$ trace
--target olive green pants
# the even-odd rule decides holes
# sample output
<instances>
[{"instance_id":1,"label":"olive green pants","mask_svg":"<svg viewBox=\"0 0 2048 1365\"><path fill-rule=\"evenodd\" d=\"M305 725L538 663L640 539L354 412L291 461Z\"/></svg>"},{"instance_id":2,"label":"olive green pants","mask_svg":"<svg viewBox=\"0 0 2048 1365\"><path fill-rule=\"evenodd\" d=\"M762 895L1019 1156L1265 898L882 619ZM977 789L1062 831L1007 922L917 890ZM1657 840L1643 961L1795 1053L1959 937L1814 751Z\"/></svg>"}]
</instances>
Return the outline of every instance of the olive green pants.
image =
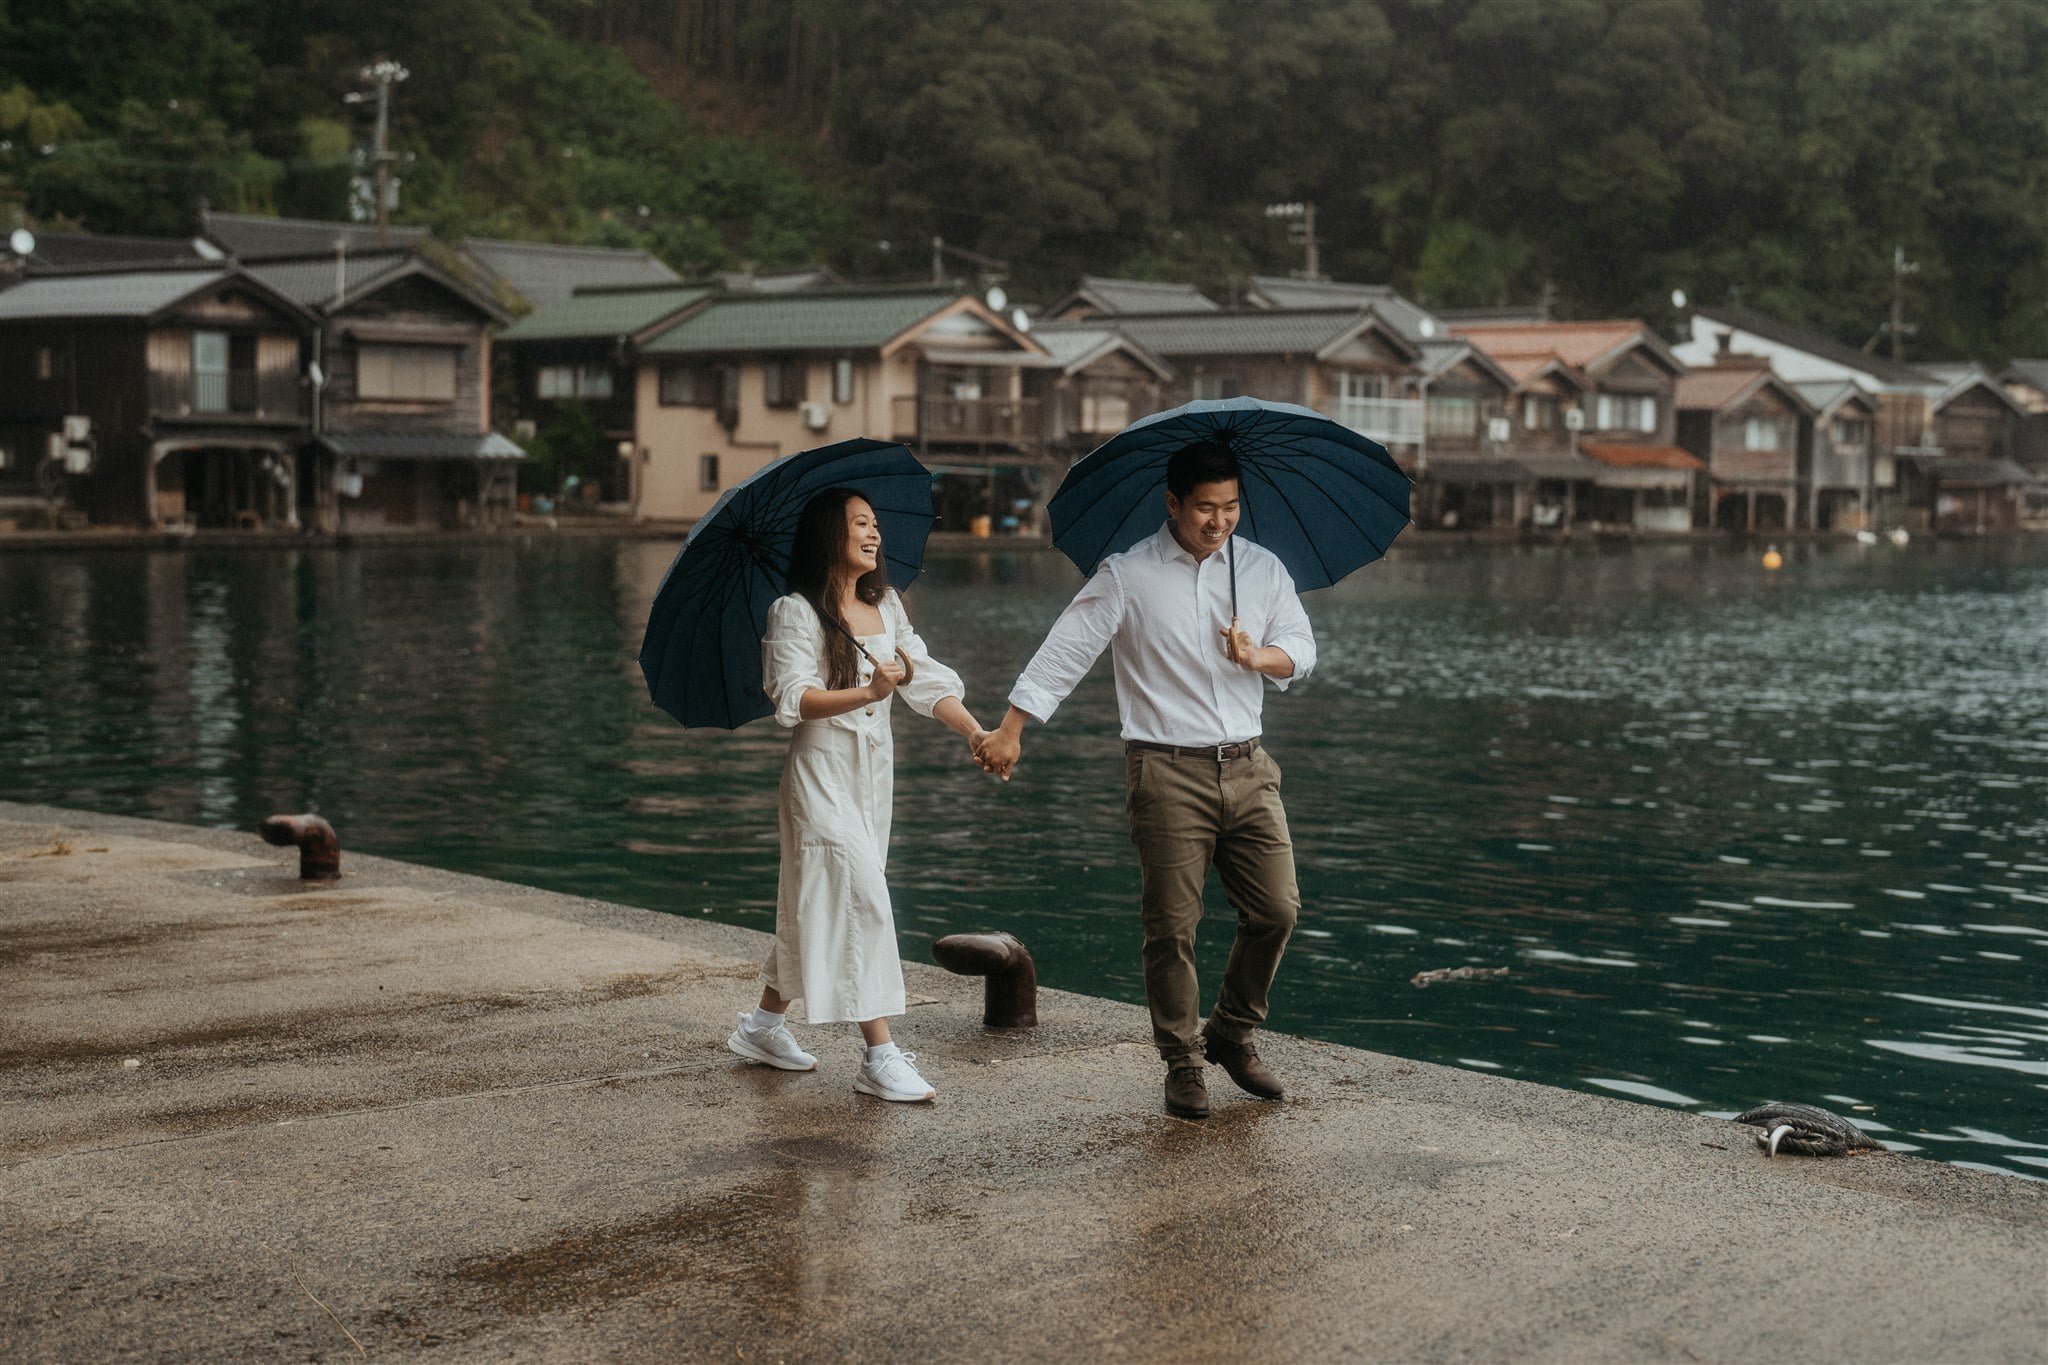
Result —
<instances>
[{"instance_id":1,"label":"olive green pants","mask_svg":"<svg viewBox=\"0 0 2048 1365\"><path fill-rule=\"evenodd\" d=\"M1199 1055L1200 993L1194 952L1208 870L1214 864L1237 919L1236 934L1209 1029L1222 1038L1243 1043L1266 1017L1271 983L1298 916L1300 901L1290 835L1280 795L1281 770L1262 746L1249 756L1228 760L1133 748L1126 750L1127 809L1142 871L1143 968L1156 1045L1170 1067Z\"/></svg>"}]
</instances>

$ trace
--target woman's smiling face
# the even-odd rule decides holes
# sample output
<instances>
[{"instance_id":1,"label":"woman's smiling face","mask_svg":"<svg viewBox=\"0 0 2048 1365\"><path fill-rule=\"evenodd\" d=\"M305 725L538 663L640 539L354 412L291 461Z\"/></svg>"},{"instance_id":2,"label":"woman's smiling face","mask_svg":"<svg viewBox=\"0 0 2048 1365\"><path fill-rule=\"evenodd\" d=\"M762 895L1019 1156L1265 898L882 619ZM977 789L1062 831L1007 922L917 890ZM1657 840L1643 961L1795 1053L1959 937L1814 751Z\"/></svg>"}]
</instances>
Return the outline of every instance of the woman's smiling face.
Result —
<instances>
[{"instance_id":1,"label":"woman's smiling face","mask_svg":"<svg viewBox=\"0 0 2048 1365\"><path fill-rule=\"evenodd\" d=\"M851 576L858 578L874 570L880 562L881 544L879 524L871 505L863 498L856 496L847 501L845 508L847 534L841 561Z\"/></svg>"}]
</instances>

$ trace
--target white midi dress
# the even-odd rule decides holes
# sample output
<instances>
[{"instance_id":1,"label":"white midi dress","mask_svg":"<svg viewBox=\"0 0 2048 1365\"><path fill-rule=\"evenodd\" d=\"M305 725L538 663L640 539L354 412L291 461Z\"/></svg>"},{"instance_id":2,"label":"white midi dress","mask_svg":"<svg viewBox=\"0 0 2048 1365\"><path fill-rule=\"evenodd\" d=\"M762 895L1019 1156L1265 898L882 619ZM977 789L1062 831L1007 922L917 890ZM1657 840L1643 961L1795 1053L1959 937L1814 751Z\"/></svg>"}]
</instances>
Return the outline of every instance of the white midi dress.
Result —
<instances>
[{"instance_id":1,"label":"white midi dress","mask_svg":"<svg viewBox=\"0 0 2048 1365\"><path fill-rule=\"evenodd\" d=\"M798 708L807 689L826 690L826 627L806 599L793 593L772 603L763 649L763 685L780 724L794 729L778 793L780 850L775 942L764 966L763 983L787 1000L802 999L809 1023L866 1021L904 1013L905 991L890 897L885 878L893 796L892 701L901 696L918 714L929 715L946 696L965 697L957 673L933 660L892 590L879 605L885 633L861 638L865 650L887 662L900 650L912 663L912 676L888 699L827 719L803 720ZM859 679L863 686L872 675L872 664L861 659Z\"/></svg>"}]
</instances>

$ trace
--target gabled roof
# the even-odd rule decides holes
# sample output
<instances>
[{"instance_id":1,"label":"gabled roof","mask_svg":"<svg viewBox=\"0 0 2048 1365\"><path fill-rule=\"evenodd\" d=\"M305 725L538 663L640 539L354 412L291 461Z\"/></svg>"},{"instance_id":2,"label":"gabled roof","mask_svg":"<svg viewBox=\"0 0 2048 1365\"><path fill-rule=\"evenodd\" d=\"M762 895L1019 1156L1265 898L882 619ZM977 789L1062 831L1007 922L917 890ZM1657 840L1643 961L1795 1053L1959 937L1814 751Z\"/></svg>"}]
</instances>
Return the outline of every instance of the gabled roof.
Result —
<instances>
[{"instance_id":1,"label":"gabled roof","mask_svg":"<svg viewBox=\"0 0 2048 1365\"><path fill-rule=\"evenodd\" d=\"M1632 349L1643 348L1676 375L1686 368L1666 343L1644 322L1635 318L1577 322L1509 323L1461 323L1452 329L1453 335L1469 340L1512 371L1510 361L1552 355L1579 369L1594 375Z\"/></svg>"},{"instance_id":2,"label":"gabled roof","mask_svg":"<svg viewBox=\"0 0 2048 1365\"><path fill-rule=\"evenodd\" d=\"M1680 410L1719 411L1740 405L1764 388L1775 389L1798 410L1808 416L1813 415L1813 409L1796 387L1779 379L1766 361L1758 357L1738 357L1713 366L1691 369L1680 376L1675 387L1675 406Z\"/></svg>"},{"instance_id":3,"label":"gabled roof","mask_svg":"<svg viewBox=\"0 0 2048 1365\"><path fill-rule=\"evenodd\" d=\"M1981 390L1995 398L2000 404L2017 414L2025 415L2025 409L1983 367L1973 364L1948 368L1954 372L1933 402L1933 408L1937 413L1971 391Z\"/></svg>"},{"instance_id":4,"label":"gabled roof","mask_svg":"<svg viewBox=\"0 0 2048 1365\"><path fill-rule=\"evenodd\" d=\"M503 324L510 318L502 306L479 289L415 253L386 251L347 255L338 261L344 289L336 295L337 258L333 256L293 260L277 260L246 265L245 272L304 305L331 316L406 278L426 278L471 305L492 321Z\"/></svg>"},{"instance_id":5,"label":"gabled roof","mask_svg":"<svg viewBox=\"0 0 2048 1365\"><path fill-rule=\"evenodd\" d=\"M1366 331L1377 329L1409 362L1420 358L1414 343L1375 314L1346 308L1315 311L1258 310L1200 313L1129 315L1095 321L1113 324L1117 330L1159 356L1304 355L1319 358Z\"/></svg>"},{"instance_id":6,"label":"gabled roof","mask_svg":"<svg viewBox=\"0 0 2048 1365\"><path fill-rule=\"evenodd\" d=\"M193 239L107 235L83 233L41 232L35 233L35 248L26 261L27 274L36 275L67 271L170 265L219 259L203 253Z\"/></svg>"},{"instance_id":7,"label":"gabled roof","mask_svg":"<svg viewBox=\"0 0 2048 1365\"><path fill-rule=\"evenodd\" d=\"M1924 371L1834 341L1823 335L1739 305L1696 308L1695 314L1712 322L1736 329L1870 375L1884 383L1925 388L1931 380Z\"/></svg>"},{"instance_id":8,"label":"gabled roof","mask_svg":"<svg viewBox=\"0 0 2048 1365\"><path fill-rule=\"evenodd\" d=\"M1076 304L1085 304L1100 313L1113 315L1217 311L1218 305L1190 284L1145 281L1083 275L1077 288L1047 311L1049 315L1056 316Z\"/></svg>"},{"instance_id":9,"label":"gabled roof","mask_svg":"<svg viewBox=\"0 0 2048 1365\"><path fill-rule=\"evenodd\" d=\"M1792 385L1813 411L1816 418L1823 420L1830 417L1841 407L1854 402L1874 414L1876 410L1875 400L1865 390L1851 381L1843 379L1800 382Z\"/></svg>"},{"instance_id":10,"label":"gabled roof","mask_svg":"<svg viewBox=\"0 0 2048 1365\"><path fill-rule=\"evenodd\" d=\"M560 245L468 237L460 242L461 250L538 309L568 300L580 288L611 285L638 286L681 283L680 275L643 250Z\"/></svg>"},{"instance_id":11,"label":"gabled roof","mask_svg":"<svg viewBox=\"0 0 2048 1365\"><path fill-rule=\"evenodd\" d=\"M429 236L428 228L391 226L382 242L374 224L274 217L205 211L201 215L201 234L238 259L248 261L333 254L338 241L346 241L349 253L416 246Z\"/></svg>"},{"instance_id":12,"label":"gabled roof","mask_svg":"<svg viewBox=\"0 0 2048 1365\"><path fill-rule=\"evenodd\" d=\"M1554 377L1583 393L1594 393L1599 386L1590 375L1549 352L1518 356L1490 356L1510 378L1518 391L1531 389L1541 380Z\"/></svg>"},{"instance_id":13,"label":"gabled roof","mask_svg":"<svg viewBox=\"0 0 2048 1365\"><path fill-rule=\"evenodd\" d=\"M1030 334L1044 347L1062 373L1070 375L1086 368L1105 356L1120 350L1164 381L1172 377L1172 370L1165 362L1141 345L1114 328L1081 322L1073 324L1044 324Z\"/></svg>"},{"instance_id":14,"label":"gabled roof","mask_svg":"<svg viewBox=\"0 0 2048 1365\"><path fill-rule=\"evenodd\" d=\"M148 321L170 311L192 297L229 285L247 290L269 301L281 312L310 324L315 317L300 304L237 268L214 265L197 269L63 274L32 278L0 293L0 322L29 321Z\"/></svg>"},{"instance_id":15,"label":"gabled roof","mask_svg":"<svg viewBox=\"0 0 2048 1365\"><path fill-rule=\"evenodd\" d=\"M2017 381L2028 385L2044 393L2048 393L2048 359L2012 359L1998 377L2003 381Z\"/></svg>"},{"instance_id":16,"label":"gabled roof","mask_svg":"<svg viewBox=\"0 0 2048 1365\"><path fill-rule=\"evenodd\" d=\"M1390 285L1306 280L1282 276L1254 275L1246 291L1246 302L1255 307L1283 310L1316 310L1340 307L1371 308L1412 342L1448 336L1450 328L1439 318L1397 293Z\"/></svg>"},{"instance_id":17,"label":"gabled roof","mask_svg":"<svg viewBox=\"0 0 2048 1365\"><path fill-rule=\"evenodd\" d=\"M1517 379L1485 353L1462 339L1435 339L1420 343L1421 360L1420 367L1426 377L1433 379L1468 361L1497 378L1504 387L1513 390L1517 385Z\"/></svg>"},{"instance_id":18,"label":"gabled roof","mask_svg":"<svg viewBox=\"0 0 2048 1365\"><path fill-rule=\"evenodd\" d=\"M657 326L711 297L713 292L706 286L667 285L663 286L612 287L579 289L573 297L525 316L498 334L501 342L516 343L548 340L607 340L635 336Z\"/></svg>"},{"instance_id":19,"label":"gabled roof","mask_svg":"<svg viewBox=\"0 0 2048 1365\"><path fill-rule=\"evenodd\" d=\"M723 296L642 344L642 352L653 355L878 350L917 325L966 300L951 290L922 289L875 291L819 291L793 294Z\"/></svg>"}]
</instances>

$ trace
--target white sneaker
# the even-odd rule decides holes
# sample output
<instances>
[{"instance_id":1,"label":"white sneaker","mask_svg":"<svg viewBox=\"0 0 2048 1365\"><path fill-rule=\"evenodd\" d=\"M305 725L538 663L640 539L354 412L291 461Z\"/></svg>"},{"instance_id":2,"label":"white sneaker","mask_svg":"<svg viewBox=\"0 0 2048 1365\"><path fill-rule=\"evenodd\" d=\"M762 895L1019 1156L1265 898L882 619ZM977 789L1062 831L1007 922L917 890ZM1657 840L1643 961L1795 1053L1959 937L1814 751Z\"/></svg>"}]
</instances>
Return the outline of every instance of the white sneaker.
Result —
<instances>
[{"instance_id":1,"label":"white sneaker","mask_svg":"<svg viewBox=\"0 0 2048 1365\"><path fill-rule=\"evenodd\" d=\"M816 1057L802 1050L785 1025L779 1025L764 1032L757 1032L747 1028L746 1015L742 1013L739 1025L725 1041L729 1050L745 1059L785 1070L808 1071L816 1068Z\"/></svg>"},{"instance_id":2,"label":"white sneaker","mask_svg":"<svg viewBox=\"0 0 2048 1365\"><path fill-rule=\"evenodd\" d=\"M898 1051L876 1063L864 1062L854 1082L855 1091L894 1102L919 1102L933 1100L936 1092L914 1067L916 1053Z\"/></svg>"}]
</instances>

